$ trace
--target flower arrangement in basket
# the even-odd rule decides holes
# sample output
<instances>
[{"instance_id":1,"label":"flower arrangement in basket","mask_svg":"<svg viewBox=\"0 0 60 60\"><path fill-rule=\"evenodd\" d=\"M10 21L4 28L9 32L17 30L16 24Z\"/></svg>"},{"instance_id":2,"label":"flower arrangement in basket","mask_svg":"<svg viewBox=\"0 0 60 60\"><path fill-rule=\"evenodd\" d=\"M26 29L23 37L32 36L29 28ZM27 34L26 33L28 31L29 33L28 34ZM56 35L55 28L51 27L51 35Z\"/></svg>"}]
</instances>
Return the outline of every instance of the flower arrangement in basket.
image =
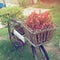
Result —
<instances>
[{"instance_id":1,"label":"flower arrangement in basket","mask_svg":"<svg viewBox=\"0 0 60 60\"><path fill-rule=\"evenodd\" d=\"M54 32L56 29L56 27L51 20L51 18L50 13L46 11L47 12L41 13L39 13L39 14L34 11L35 12L33 12L28 16L26 21L24 23L24 29L26 37L34 44L37 45L45 42L51 40L51 39L53 36Z\"/></svg>"}]
</instances>

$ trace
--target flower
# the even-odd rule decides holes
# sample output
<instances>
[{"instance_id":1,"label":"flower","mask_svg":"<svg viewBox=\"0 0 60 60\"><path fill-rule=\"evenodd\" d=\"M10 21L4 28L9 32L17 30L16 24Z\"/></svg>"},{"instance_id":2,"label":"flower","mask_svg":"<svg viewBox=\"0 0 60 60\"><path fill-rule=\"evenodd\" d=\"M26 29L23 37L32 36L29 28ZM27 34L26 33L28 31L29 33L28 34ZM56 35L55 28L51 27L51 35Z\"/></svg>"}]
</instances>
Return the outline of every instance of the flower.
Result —
<instances>
[{"instance_id":1,"label":"flower","mask_svg":"<svg viewBox=\"0 0 60 60\"><path fill-rule=\"evenodd\" d=\"M41 29L45 29L48 28L53 27L53 22L50 20L52 20L49 12L39 13L38 15L35 11L33 12L28 16L26 22L25 20L25 24L33 30Z\"/></svg>"}]
</instances>

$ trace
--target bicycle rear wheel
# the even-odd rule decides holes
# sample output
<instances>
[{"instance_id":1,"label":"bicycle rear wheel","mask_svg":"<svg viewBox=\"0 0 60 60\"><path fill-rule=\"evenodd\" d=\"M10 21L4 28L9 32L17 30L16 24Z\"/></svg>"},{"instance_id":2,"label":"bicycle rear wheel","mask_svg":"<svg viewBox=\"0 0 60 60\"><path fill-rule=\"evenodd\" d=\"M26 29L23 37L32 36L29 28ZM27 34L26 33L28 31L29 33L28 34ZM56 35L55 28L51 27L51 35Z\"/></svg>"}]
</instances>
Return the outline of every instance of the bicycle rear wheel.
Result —
<instances>
[{"instance_id":1,"label":"bicycle rear wheel","mask_svg":"<svg viewBox=\"0 0 60 60\"><path fill-rule=\"evenodd\" d=\"M10 20L9 22L8 20L8 31L11 42L13 46L18 46L16 47L23 46L25 43L23 41L16 36L14 34L14 29L19 33L22 35L24 35L24 32L22 28L19 23L14 20Z\"/></svg>"}]
</instances>

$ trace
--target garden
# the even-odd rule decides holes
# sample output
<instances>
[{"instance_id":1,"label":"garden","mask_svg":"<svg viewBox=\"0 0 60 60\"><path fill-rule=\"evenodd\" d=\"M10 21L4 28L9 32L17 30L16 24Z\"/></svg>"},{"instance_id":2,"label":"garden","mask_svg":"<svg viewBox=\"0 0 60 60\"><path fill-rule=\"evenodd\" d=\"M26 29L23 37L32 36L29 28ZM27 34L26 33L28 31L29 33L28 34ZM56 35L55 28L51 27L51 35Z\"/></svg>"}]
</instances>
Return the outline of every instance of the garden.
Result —
<instances>
[{"instance_id":1,"label":"garden","mask_svg":"<svg viewBox=\"0 0 60 60\"><path fill-rule=\"evenodd\" d=\"M7 23L10 19L11 18L16 19L18 21L24 21L26 18L27 17L23 15L24 8L25 9L27 8L24 6L20 6L22 7L18 6L20 7L15 6L17 7L5 7L1 9L0 10L0 22L6 27L0 28L0 60L35 60L35 59L32 55L32 50L31 52L30 44L28 43L24 46L20 48L19 48L12 46L11 42L9 38L8 27L7 28ZM57 3L51 4L47 4L41 3L39 4L34 5L31 7L38 8L49 9L50 15L52 16L52 20L54 24L55 23L57 27L56 31L54 35L54 36L50 42L46 42L48 43L43 46L47 48L46 49L48 53L50 60L60 60L60 4L55 4Z\"/></svg>"}]
</instances>

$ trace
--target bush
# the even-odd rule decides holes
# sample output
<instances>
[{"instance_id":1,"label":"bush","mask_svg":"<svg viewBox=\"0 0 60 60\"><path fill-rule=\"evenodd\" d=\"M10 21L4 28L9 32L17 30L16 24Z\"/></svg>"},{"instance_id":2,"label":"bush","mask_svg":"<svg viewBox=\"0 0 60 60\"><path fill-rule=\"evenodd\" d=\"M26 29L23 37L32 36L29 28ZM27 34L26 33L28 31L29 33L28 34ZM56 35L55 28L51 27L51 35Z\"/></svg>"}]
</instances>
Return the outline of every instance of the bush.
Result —
<instances>
[{"instance_id":1,"label":"bush","mask_svg":"<svg viewBox=\"0 0 60 60\"><path fill-rule=\"evenodd\" d=\"M33 5L35 3L31 0L18 0L19 2L19 4L20 6L25 8Z\"/></svg>"},{"instance_id":2,"label":"bush","mask_svg":"<svg viewBox=\"0 0 60 60\"><path fill-rule=\"evenodd\" d=\"M0 9L0 22L1 20L2 24L7 25L7 21L11 18L13 18L17 20L24 20L24 17L22 13L23 12L23 8L21 7L8 7Z\"/></svg>"}]
</instances>

